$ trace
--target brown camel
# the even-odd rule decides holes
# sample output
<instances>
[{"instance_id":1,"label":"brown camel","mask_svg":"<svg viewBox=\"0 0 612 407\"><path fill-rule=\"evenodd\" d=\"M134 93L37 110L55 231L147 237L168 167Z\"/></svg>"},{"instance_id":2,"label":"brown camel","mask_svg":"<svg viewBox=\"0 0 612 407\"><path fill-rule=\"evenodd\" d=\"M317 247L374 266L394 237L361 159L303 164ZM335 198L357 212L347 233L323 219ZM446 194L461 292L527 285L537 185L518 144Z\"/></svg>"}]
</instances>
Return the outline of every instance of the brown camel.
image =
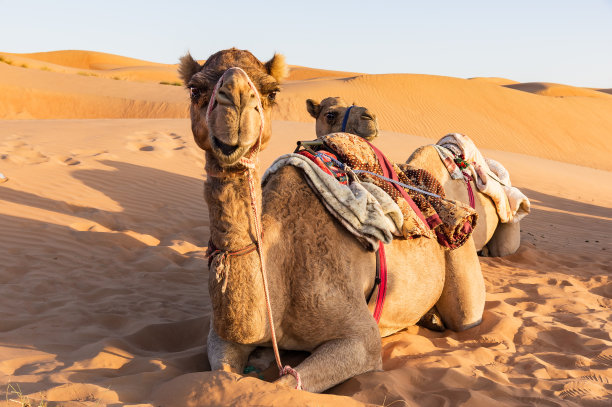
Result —
<instances>
[{"instance_id":1,"label":"brown camel","mask_svg":"<svg viewBox=\"0 0 612 407\"><path fill-rule=\"evenodd\" d=\"M320 392L356 375L381 368L381 335L388 335L416 323L435 303L447 326L458 331L477 325L481 321L485 298L484 282L472 239L456 250L446 251L433 239L396 240L386 246L388 271L387 297L379 325L372 316L376 293L369 305L365 299L375 283L375 254L368 251L332 217L306 183L300 170L293 167L284 167L269 179L263 189L257 184L254 188L264 233L261 248L265 265L276 337L280 348L312 352L296 369L306 390ZM213 54L202 67L189 54L182 58L179 71L191 93L191 122L195 140L205 151L208 178L205 182L205 198L208 205L211 231L211 245L225 253L239 251L257 241L256 224L251 206L249 172L259 179L257 166L249 171L243 166L244 158L254 154L260 134L264 145L270 138L270 112L285 66L283 57L276 55L264 64L247 51L231 49ZM213 308L208 344L208 356L212 369L242 373L250 353L258 346L271 346L271 331L269 327L258 250L230 256L221 269L214 260L209 272L209 290ZM276 382L295 388L297 381L293 375L283 375ZM213 98L215 84L220 84Z\"/></svg>"},{"instance_id":2,"label":"brown camel","mask_svg":"<svg viewBox=\"0 0 612 407\"><path fill-rule=\"evenodd\" d=\"M336 97L329 97L324 99L319 103L312 99L306 100L307 109L311 116L316 119L316 130L317 138L335 132L345 132L355 134L369 141L371 141L378 136L378 127L376 117L373 113L364 107L347 104L342 98ZM350 107L349 116L345 118L346 112ZM341 129L344 122L345 128Z\"/></svg>"},{"instance_id":3,"label":"brown camel","mask_svg":"<svg viewBox=\"0 0 612 407\"><path fill-rule=\"evenodd\" d=\"M473 233L475 248L484 256L498 257L513 254L520 245L520 223L500 223L493 201L486 195L478 191L474 181L470 181L475 197L475 208L479 216L479 221ZM424 168L431 172L442 184L448 198L469 204L469 198L466 184L461 180L453 180L440 159L434 147L430 145L421 147L414 152L406 162L418 168ZM316 119L316 133L318 137L331 133L341 131L342 119L349 105L338 97L327 97L320 104L309 98L306 103L308 112ZM345 131L370 140L378 135L378 128L376 116L366 108L361 106L354 106L349 114L349 120Z\"/></svg>"}]
</instances>

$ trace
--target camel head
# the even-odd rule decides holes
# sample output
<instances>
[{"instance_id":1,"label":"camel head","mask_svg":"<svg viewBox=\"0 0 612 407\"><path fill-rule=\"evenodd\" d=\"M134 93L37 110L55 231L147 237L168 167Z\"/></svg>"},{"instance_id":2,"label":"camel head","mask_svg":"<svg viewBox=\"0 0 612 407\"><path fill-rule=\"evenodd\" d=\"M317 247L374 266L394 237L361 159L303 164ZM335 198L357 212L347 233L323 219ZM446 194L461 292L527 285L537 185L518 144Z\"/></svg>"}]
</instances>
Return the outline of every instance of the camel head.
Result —
<instances>
[{"instance_id":1,"label":"camel head","mask_svg":"<svg viewBox=\"0 0 612 407\"><path fill-rule=\"evenodd\" d=\"M248 51L233 48L215 53L201 66L189 53L180 59L179 73L186 86L190 91L191 98L190 115L194 138L199 147L211 153L221 167L230 167L235 165L253 149L264 147L271 137L271 109L275 102L276 93L280 91L279 83L286 76L287 68L283 55L277 54L266 63L262 63Z\"/></svg>"},{"instance_id":2,"label":"camel head","mask_svg":"<svg viewBox=\"0 0 612 407\"><path fill-rule=\"evenodd\" d=\"M317 137L336 132L345 132L355 134L369 141L373 140L378 134L378 127L376 117L374 114L364 107L353 105L349 105L342 99L338 97L329 97L324 99L319 103L311 99L306 100L307 109L311 116L316 119L316 131ZM346 119L345 129L341 128ZM345 117L348 112L348 117Z\"/></svg>"}]
</instances>

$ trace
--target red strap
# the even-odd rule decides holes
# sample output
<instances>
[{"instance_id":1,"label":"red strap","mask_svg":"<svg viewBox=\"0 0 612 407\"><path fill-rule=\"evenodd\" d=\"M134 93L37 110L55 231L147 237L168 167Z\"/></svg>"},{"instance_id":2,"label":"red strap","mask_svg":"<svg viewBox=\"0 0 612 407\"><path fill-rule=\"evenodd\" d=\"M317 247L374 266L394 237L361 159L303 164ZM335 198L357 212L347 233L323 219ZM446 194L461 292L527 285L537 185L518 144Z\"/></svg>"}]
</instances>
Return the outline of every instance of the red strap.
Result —
<instances>
[{"instance_id":1,"label":"red strap","mask_svg":"<svg viewBox=\"0 0 612 407\"><path fill-rule=\"evenodd\" d=\"M475 198L472 187L470 182L474 179L471 176L465 172L462 172L465 178L465 180L467 187L469 199L469 203L472 208L475 209Z\"/></svg>"},{"instance_id":2,"label":"red strap","mask_svg":"<svg viewBox=\"0 0 612 407\"><path fill-rule=\"evenodd\" d=\"M376 303L373 315L377 323L379 323L381 316L385 298L386 293L387 279L387 270L386 257L383 243L379 241L379 248L377 254L380 260L380 284Z\"/></svg>"},{"instance_id":3,"label":"red strap","mask_svg":"<svg viewBox=\"0 0 612 407\"><path fill-rule=\"evenodd\" d=\"M384 176L393 180L399 182L398 176L393 167L392 163L384 156L380 150L370 143L366 141L374 152L382 169ZM428 225L427 221L420 210L405 190L405 189L395 183L391 183L400 193L404 198L415 213L421 220L425 225Z\"/></svg>"},{"instance_id":4,"label":"red strap","mask_svg":"<svg viewBox=\"0 0 612 407\"><path fill-rule=\"evenodd\" d=\"M307 151L304 150L297 153L298 154L306 157L312 161L320 168L326 173L329 175L334 176L334 175L327 166L323 163L321 159L313 155Z\"/></svg>"}]
</instances>

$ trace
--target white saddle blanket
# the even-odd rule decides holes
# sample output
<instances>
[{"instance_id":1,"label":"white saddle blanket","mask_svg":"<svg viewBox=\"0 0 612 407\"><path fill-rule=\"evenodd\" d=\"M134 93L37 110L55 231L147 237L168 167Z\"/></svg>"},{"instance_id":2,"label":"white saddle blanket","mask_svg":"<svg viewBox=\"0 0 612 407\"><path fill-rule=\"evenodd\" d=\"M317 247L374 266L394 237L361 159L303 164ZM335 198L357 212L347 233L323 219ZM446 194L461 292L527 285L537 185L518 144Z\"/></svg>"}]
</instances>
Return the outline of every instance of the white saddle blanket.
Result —
<instances>
[{"instance_id":1,"label":"white saddle blanket","mask_svg":"<svg viewBox=\"0 0 612 407\"><path fill-rule=\"evenodd\" d=\"M502 223L516 223L529 214L530 210L530 201L518 188L512 187L508 171L498 162L492 159L484 158L471 139L467 136L457 133L453 133L445 136L435 144L441 159L446 164L453 179L464 179L462 170L456 166L449 165L452 161L448 152L450 151L453 155L463 155L465 161L471 164L463 171L469 171L479 191L487 195L494 201L499 218Z\"/></svg>"}]
</instances>

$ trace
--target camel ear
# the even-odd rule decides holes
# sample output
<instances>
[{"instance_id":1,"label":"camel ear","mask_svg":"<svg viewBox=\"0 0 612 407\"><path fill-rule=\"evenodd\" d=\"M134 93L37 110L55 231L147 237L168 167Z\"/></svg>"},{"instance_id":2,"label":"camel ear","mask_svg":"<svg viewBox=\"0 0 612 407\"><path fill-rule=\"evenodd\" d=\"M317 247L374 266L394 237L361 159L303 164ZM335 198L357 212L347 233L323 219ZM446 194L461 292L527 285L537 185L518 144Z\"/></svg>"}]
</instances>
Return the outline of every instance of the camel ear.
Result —
<instances>
[{"instance_id":1,"label":"camel ear","mask_svg":"<svg viewBox=\"0 0 612 407\"><path fill-rule=\"evenodd\" d=\"M265 63L265 67L268 73L272 76L279 82L288 77L289 73L289 69L285 61L284 55L280 54L275 54L272 59Z\"/></svg>"},{"instance_id":2,"label":"camel ear","mask_svg":"<svg viewBox=\"0 0 612 407\"><path fill-rule=\"evenodd\" d=\"M312 99L307 99L306 104L307 109L309 113L313 118L317 119L319 115L321 108L320 104L314 100Z\"/></svg>"},{"instance_id":3,"label":"camel ear","mask_svg":"<svg viewBox=\"0 0 612 407\"><path fill-rule=\"evenodd\" d=\"M180 58L180 63L178 68L178 72L180 77L186 85L189 81L193 75L200 71L202 67L188 52L186 55Z\"/></svg>"}]
</instances>

